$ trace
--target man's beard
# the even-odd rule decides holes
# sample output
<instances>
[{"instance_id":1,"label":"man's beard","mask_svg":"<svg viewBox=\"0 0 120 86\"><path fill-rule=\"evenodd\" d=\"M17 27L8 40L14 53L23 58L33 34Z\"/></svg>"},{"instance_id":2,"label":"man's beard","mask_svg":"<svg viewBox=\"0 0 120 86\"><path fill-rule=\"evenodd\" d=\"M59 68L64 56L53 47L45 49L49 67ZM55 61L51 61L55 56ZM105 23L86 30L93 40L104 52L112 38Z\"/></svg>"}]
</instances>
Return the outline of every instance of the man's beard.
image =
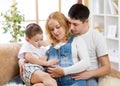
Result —
<instances>
[{"instance_id":1,"label":"man's beard","mask_svg":"<svg viewBox=\"0 0 120 86\"><path fill-rule=\"evenodd\" d=\"M70 34L74 36L76 36L80 34L76 31L69 30Z\"/></svg>"}]
</instances>

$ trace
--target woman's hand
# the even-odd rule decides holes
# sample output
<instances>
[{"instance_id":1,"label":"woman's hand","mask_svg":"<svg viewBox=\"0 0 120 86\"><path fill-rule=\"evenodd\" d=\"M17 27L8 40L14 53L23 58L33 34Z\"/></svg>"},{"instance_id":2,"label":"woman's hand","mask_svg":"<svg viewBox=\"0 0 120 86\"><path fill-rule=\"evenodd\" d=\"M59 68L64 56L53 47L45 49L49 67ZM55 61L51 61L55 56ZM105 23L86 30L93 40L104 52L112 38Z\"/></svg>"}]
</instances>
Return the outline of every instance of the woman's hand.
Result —
<instances>
[{"instance_id":1,"label":"woman's hand","mask_svg":"<svg viewBox=\"0 0 120 86\"><path fill-rule=\"evenodd\" d=\"M64 71L62 67L54 65L54 66L49 67L47 70L51 76L51 77L56 78L60 77L64 75Z\"/></svg>"},{"instance_id":2,"label":"woman's hand","mask_svg":"<svg viewBox=\"0 0 120 86\"><path fill-rule=\"evenodd\" d=\"M20 77L22 77L23 73L24 71L25 73L25 69L24 66L26 62L26 60L24 59L20 59L19 62L20 73Z\"/></svg>"}]
</instances>

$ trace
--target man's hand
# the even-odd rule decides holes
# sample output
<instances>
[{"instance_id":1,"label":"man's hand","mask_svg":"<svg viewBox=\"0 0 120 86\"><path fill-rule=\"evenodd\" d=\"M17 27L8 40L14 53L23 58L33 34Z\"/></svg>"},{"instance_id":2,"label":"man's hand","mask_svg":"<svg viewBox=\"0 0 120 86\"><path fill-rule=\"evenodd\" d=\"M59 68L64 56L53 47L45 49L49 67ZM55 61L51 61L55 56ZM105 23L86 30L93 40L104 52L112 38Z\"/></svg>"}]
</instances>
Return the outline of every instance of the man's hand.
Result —
<instances>
[{"instance_id":1,"label":"man's hand","mask_svg":"<svg viewBox=\"0 0 120 86\"><path fill-rule=\"evenodd\" d=\"M62 67L54 65L54 66L49 67L47 71L48 71L50 75L54 78L56 78L60 77L64 75L64 71L63 71Z\"/></svg>"},{"instance_id":2,"label":"man's hand","mask_svg":"<svg viewBox=\"0 0 120 86\"><path fill-rule=\"evenodd\" d=\"M92 71L85 71L83 72L71 75L73 79L78 80L85 80L90 78L93 77Z\"/></svg>"}]
</instances>

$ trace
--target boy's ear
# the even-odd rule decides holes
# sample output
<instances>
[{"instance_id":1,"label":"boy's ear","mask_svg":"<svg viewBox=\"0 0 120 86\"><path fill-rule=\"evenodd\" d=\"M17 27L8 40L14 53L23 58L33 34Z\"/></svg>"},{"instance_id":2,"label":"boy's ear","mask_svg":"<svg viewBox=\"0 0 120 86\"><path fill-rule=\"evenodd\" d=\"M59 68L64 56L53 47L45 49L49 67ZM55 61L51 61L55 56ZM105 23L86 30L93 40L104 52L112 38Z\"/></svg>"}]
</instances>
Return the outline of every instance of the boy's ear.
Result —
<instances>
[{"instance_id":1,"label":"boy's ear","mask_svg":"<svg viewBox=\"0 0 120 86\"><path fill-rule=\"evenodd\" d=\"M28 43L29 42L29 38L27 37L25 37L25 39Z\"/></svg>"},{"instance_id":2,"label":"boy's ear","mask_svg":"<svg viewBox=\"0 0 120 86\"><path fill-rule=\"evenodd\" d=\"M88 23L88 19L84 20Z\"/></svg>"}]
</instances>

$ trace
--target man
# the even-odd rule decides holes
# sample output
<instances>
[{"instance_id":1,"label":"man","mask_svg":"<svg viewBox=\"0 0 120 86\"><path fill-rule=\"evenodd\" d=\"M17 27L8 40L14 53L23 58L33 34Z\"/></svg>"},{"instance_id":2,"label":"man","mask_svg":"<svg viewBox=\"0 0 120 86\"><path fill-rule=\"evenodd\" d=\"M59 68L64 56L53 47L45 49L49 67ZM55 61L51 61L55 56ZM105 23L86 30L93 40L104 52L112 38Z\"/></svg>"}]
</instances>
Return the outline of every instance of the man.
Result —
<instances>
[{"instance_id":1,"label":"man","mask_svg":"<svg viewBox=\"0 0 120 86\"><path fill-rule=\"evenodd\" d=\"M101 34L90 28L89 29L88 22L88 18L90 13L89 9L85 6L81 4L74 4L70 9L68 13L68 18L70 25L70 30L71 34L76 35L81 35L85 41L87 45L90 58L91 64L90 68L86 71L78 74L73 75L72 77L77 80L82 79L86 79L87 81L87 86L98 86L97 80L98 78L99 77L107 75L110 71L110 64L108 55L108 51L106 41L105 39Z\"/></svg>"}]
</instances>

